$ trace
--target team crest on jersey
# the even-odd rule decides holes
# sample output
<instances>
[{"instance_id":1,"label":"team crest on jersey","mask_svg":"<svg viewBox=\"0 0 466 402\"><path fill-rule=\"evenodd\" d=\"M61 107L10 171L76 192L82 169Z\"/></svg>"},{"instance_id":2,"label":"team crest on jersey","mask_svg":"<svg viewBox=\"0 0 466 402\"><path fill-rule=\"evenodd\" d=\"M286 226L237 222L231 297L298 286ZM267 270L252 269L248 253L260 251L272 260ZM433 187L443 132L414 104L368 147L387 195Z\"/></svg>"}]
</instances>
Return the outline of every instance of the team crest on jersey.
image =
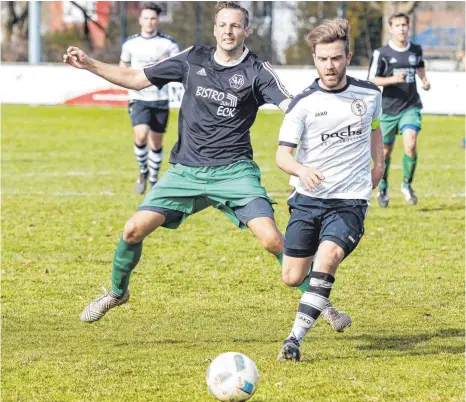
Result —
<instances>
[{"instance_id":1,"label":"team crest on jersey","mask_svg":"<svg viewBox=\"0 0 466 402\"><path fill-rule=\"evenodd\" d=\"M230 86L235 89L240 89L244 84L244 78L242 75L236 74L229 79Z\"/></svg>"},{"instance_id":2,"label":"team crest on jersey","mask_svg":"<svg viewBox=\"0 0 466 402\"><path fill-rule=\"evenodd\" d=\"M354 100L351 105L351 109L354 114L358 116L363 116L367 111L367 106L365 102L363 100L357 99L358 100Z\"/></svg>"},{"instance_id":3,"label":"team crest on jersey","mask_svg":"<svg viewBox=\"0 0 466 402\"><path fill-rule=\"evenodd\" d=\"M417 61L417 59L415 55L410 55L408 59L409 63L412 65L416 65Z\"/></svg>"}]
</instances>

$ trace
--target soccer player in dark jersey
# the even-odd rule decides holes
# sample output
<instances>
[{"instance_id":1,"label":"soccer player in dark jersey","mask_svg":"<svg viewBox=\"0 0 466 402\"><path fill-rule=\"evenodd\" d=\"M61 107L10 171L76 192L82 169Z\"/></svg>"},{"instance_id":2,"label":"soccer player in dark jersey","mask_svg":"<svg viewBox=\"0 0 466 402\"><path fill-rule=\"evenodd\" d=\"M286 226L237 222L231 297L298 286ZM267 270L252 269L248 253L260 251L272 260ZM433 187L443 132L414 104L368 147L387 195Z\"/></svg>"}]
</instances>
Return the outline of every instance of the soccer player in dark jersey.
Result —
<instances>
[{"instance_id":1,"label":"soccer player in dark jersey","mask_svg":"<svg viewBox=\"0 0 466 402\"><path fill-rule=\"evenodd\" d=\"M106 64L90 58L77 47L69 47L63 61L75 67L87 70L119 86L139 90L154 85L160 88L172 81L183 83L185 90L179 115L178 140L171 152L170 161L172 166L146 195L137 211L127 222L114 256L112 274L112 288L86 307L81 316L82 321L93 322L102 318L109 309L124 303L129 299L128 286L131 272L140 259L143 239L160 226L175 229L189 216L211 206L220 210L240 228L249 228L258 238L263 247L276 256L280 263L283 255L283 237L275 224L271 200L260 182L260 170L254 161L249 132L260 106L266 103L272 103L285 111L291 99L268 62L259 59L244 46L244 42L249 33L247 11L234 2L218 2L214 31L217 43L216 48L193 46L172 57L139 71ZM344 314L329 305L331 319L335 319ZM307 283L303 282L303 287L307 289Z\"/></svg>"},{"instance_id":2,"label":"soccer player in dark jersey","mask_svg":"<svg viewBox=\"0 0 466 402\"><path fill-rule=\"evenodd\" d=\"M398 133L403 135L404 148L403 165L403 181L401 190L408 204L417 205L417 197L412 187L412 183L417 161L417 137L421 127L421 114L422 104L417 90L415 77L416 72L422 81L422 87L425 91L430 89L430 84L426 76L421 46L412 43L408 40L409 22L409 16L403 13L396 13L389 18L389 31L391 35L391 39L387 45L374 51L369 70L369 79L377 85L383 87L382 100L382 106L383 112L380 123L383 135L385 164L386 166L384 176L380 183L377 197L380 207L387 207L389 202L388 183L388 175L393 147Z\"/></svg>"}]
</instances>

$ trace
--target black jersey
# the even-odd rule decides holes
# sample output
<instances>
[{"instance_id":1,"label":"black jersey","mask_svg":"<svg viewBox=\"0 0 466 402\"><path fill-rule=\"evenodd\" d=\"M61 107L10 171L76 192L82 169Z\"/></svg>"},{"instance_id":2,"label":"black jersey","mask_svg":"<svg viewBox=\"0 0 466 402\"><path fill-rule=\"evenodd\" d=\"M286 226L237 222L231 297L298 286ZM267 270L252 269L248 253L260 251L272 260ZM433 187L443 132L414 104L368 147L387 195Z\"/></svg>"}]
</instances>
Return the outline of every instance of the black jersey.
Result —
<instances>
[{"instance_id":1,"label":"black jersey","mask_svg":"<svg viewBox=\"0 0 466 402\"><path fill-rule=\"evenodd\" d=\"M253 159L253 152L250 139L250 129L255 120L259 107L267 102L278 105L289 96L268 62L261 60L246 48L241 58L232 63L223 63L214 57L215 49L202 46L193 46L175 56L143 69L150 82L159 88L172 81L181 82L185 90L180 109L178 127L178 140L171 152L170 163L180 163L190 166L209 166L229 164L239 160Z\"/></svg>"},{"instance_id":2,"label":"black jersey","mask_svg":"<svg viewBox=\"0 0 466 402\"><path fill-rule=\"evenodd\" d=\"M405 48L401 49L393 45L390 40L389 44L374 51L369 68L369 74L368 79L372 80L375 77L387 77L395 75L401 72L406 72L405 81L406 82L383 87L382 100L382 108L384 113L394 115L413 107L417 107L422 108L420 97L417 91L415 75L416 75L416 68L420 68L424 67L424 63L421 46L409 42Z\"/></svg>"}]
</instances>

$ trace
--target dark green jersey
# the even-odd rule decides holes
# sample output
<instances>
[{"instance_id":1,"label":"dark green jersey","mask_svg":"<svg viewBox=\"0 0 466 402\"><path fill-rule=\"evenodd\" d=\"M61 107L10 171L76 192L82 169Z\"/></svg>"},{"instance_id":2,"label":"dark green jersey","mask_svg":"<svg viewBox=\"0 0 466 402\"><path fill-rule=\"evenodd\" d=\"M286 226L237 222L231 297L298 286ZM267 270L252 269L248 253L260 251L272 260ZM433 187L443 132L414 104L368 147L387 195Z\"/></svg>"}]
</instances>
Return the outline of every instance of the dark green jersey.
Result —
<instances>
[{"instance_id":1,"label":"dark green jersey","mask_svg":"<svg viewBox=\"0 0 466 402\"><path fill-rule=\"evenodd\" d=\"M290 96L267 61L262 60L245 48L242 56L234 62L226 63L216 59L215 49L202 46L194 46L172 57L144 69L146 75L150 82L160 88L169 82L181 82L185 90L179 115L178 130L178 140L171 152L170 163L174 164L179 163L189 166L206 166L225 165L241 160L249 160L254 157L250 138L250 129L256 117L259 107L267 102L277 105Z\"/></svg>"},{"instance_id":2,"label":"dark green jersey","mask_svg":"<svg viewBox=\"0 0 466 402\"><path fill-rule=\"evenodd\" d=\"M376 77L387 77L395 75L401 72L406 72L405 81L406 82L383 87L382 104L383 113L394 115L398 114L405 110L414 107L422 108L420 97L417 91L415 75L416 75L416 68L420 68L424 67L424 61L421 46L409 42L405 48L397 48L390 40L389 44L374 51L369 68L369 74L368 79L371 80Z\"/></svg>"}]
</instances>

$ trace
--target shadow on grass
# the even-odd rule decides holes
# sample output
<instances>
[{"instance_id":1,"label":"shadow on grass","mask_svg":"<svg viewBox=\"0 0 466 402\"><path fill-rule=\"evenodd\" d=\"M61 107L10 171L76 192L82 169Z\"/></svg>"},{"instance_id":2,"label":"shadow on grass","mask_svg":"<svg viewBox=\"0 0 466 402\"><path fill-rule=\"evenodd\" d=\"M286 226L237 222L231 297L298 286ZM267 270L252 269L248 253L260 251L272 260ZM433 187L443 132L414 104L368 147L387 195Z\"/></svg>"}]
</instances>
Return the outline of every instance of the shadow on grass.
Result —
<instances>
[{"instance_id":1,"label":"shadow on grass","mask_svg":"<svg viewBox=\"0 0 466 402\"><path fill-rule=\"evenodd\" d=\"M417 349L414 354L425 354L448 353L464 353L465 349L464 343L465 329L445 329L436 333L432 333L409 335L385 335L365 334L347 338L351 340L362 341L368 342L368 344L355 347L360 350L387 350L408 351L416 347L420 344L436 338L452 338L456 337L460 338L460 344L452 346L437 347L433 351L431 346L427 346L427 350Z\"/></svg>"}]
</instances>

